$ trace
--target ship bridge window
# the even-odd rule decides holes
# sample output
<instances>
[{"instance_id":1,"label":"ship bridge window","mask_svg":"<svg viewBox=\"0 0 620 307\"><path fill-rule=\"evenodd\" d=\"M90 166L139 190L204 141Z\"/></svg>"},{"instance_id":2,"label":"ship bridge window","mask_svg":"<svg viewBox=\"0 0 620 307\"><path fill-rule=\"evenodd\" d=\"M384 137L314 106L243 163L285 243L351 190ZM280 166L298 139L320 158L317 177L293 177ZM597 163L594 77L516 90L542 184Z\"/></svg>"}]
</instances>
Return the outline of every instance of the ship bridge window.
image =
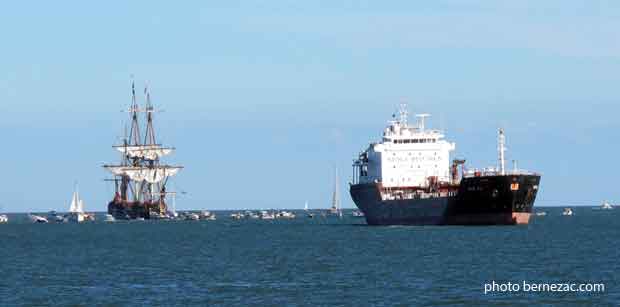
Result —
<instances>
[{"instance_id":1,"label":"ship bridge window","mask_svg":"<svg viewBox=\"0 0 620 307\"><path fill-rule=\"evenodd\" d=\"M413 138L412 143L419 143L419 140L418 139L414 139Z\"/></svg>"},{"instance_id":2,"label":"ship bridge window","mask_svg":"<svg viewBox=\"0 0 620 307\"><path fill-rule=\"evenodd\" d=\"M408 140L404 140L405 145L406 144L409 144L411 140L407 139Z\"/></svg>"}]
</instances>

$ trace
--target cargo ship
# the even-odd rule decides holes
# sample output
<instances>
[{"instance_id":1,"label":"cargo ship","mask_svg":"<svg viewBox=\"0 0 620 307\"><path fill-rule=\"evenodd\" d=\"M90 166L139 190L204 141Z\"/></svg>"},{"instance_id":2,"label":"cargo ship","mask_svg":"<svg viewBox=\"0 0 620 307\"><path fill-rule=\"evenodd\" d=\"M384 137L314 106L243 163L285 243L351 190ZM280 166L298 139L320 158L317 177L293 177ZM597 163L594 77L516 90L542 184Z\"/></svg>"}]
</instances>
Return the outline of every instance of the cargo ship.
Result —
<instances>
[{"instance_id":1,"label":"cargo ship","mask_svg":"<svg viewBox=\"0 0 620 307\"><path fill-rule=\"evenodd\" d=\"M481 169L466 169L464 159L450 159L457 145L446 140L442 131L425 128L425 120L430 114L416 114L417 122L411 126L408 122L408 113L405 105L400 106L398 117L395 114L384 131L381 142L371 143L353 162L353 177L350 183L350 194L355 204L364 215L369 225L505 225L528 224L541 179L540 174L518 169L515 162L512 170L507 170L505 164L505 136L503 128L498 131L498 166Z\"/></svg>"},{"instance_id":2,"label":"cargo ship","mask_svg":"<svg viewBox=\"0 0 620 307\"><path fill-rule=\"evenodd\" d=\"M169 178L177 174L184 167L168 165L162 162L162 157L171 154L176 148L163 146L157 142L153 121L155 110L151 102L150 92L147 86L144 90L145 103L143 108L137 102L134 81L131 85L131 105L128 111L131 125L129 132L125 131L122 144L112 147L120 153L121 159L119 164L104 165L103 167L112 174L113 178L108 180L114 182L115 192L113 199L108 203L108 213L116 219L162 219L169 218L172 214L168 211L167 198L172 197L173 203L177 194L166 189ZM141 125L140 117L144 118L144 125Z\"/></svg>"}]
</instances>

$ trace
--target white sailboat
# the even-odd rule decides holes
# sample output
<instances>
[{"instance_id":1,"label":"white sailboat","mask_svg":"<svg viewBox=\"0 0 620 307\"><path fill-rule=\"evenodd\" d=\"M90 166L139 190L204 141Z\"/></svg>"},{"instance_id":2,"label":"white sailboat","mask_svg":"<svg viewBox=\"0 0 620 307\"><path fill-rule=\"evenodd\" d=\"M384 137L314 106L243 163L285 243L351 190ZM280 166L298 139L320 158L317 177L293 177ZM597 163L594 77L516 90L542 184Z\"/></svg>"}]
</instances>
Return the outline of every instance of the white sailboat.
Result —
<instances>
[{"instance_id":1,"label":"white sailboat","mask_svg":"<svg viewBox=\"0 0 620 307\"><path fill-rule=\"evenodd\" d=\"M340 205L339 191L338 178L338 170L336 167L335 172L335 174L334 189L332 197L332 205L330 209L330 212L339 216L340 217L342 217L342 211Z\"/></svg>"},{"instance_id":2,"label":"white sailboat","mask_svg":"<svg viewBox=\"0 0 620 307\"><path fill-rule=\"evenodd\" d=\"M66 218L66 221L71 222L76 222L78 223L86 221L86 215L84 212L84 203L82 199L80 199L79 193L76 184L76 188L72 196L72 199L70 204L69 213Z\"/></svg>"},{"instance_id":3,"label":"white sailboat","mask_svg":"<svg viewBox=\"0 0 620 307\"><path fill-rule=\"evenodd\" d=\"M314 217L314 213L310 212L309 213L308 203L307 199L304 206L304 209L306 213L309 218L313 218Z\"/></svg>"}]
</instances>

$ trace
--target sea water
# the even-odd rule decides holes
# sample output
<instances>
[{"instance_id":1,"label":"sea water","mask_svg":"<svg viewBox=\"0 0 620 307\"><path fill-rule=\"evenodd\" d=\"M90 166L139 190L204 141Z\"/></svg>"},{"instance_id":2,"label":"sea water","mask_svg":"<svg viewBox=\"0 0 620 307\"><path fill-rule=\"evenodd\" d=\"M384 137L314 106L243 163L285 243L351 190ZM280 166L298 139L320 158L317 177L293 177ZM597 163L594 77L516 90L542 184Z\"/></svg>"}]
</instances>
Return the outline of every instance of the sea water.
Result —
<instances>
[{"instance_id":1,"label":"sea water","mask_svg":"<svg viewBox=\"0 0 620 307\"><path fill-rule=\"evenodd\" d=\"M0 225L0 305L67 305L240 306L257 305L280 306L393 306L472 306L561 305L599 306L620 304L619 278L620 274L620 209L601 211L580 206L573 216L561 216L561 208L536 208L547 212L547 216L532 216L531 224L522 226L366 226L363 218L354 218L346 211L344 218L317 215L310 220L300 210L295 220L231 220L228 212L218 212L218 221L140 221L105 223L101 214L97 217L101 222L77 224L31 224L24 215L9 215L10 223ZM549 284L605 284L602 292L486 291L485 286L492 283L504 286L508 283Z\"/></svg>"}]
</instances>

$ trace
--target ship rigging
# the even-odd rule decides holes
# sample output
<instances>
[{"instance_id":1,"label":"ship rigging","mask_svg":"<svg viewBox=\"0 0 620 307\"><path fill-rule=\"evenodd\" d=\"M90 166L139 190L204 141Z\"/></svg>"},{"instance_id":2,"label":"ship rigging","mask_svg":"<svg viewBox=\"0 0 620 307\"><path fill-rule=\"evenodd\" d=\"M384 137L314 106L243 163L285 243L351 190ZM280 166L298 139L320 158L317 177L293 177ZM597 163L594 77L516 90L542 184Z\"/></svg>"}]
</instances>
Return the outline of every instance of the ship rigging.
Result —
<instances>
[{"instance_id":1,"label":"ship rigging","mask_svg":"<svg viewBox=\"0 0 620 307\"><path fill-rule=\"evenodd\" d=\"M155 110L151 101L149 87L144 88L145 105L142 109L137 102L134 82L132 81L132 92L131 105L127 112L130 114L131 128L129 132L125 131L122 144L113 146L121 155L121 163L103 166L115 177L111 180L115 183L115 194L113 199L108 205L108 213L119 219L131 219L142 218L149 219L166 217L168 210L166 203L166 197L175 193L166 191L166 185L170 177L175 175L184 167L165 164L160 160L165 156L174 152L175 148L163 146L157 142L153 121ZM140 114L144 114L145 122L144 127L140 126ZM146 129L144 135L141 134L141 127Z\"/></svg>"}]
</instances>

